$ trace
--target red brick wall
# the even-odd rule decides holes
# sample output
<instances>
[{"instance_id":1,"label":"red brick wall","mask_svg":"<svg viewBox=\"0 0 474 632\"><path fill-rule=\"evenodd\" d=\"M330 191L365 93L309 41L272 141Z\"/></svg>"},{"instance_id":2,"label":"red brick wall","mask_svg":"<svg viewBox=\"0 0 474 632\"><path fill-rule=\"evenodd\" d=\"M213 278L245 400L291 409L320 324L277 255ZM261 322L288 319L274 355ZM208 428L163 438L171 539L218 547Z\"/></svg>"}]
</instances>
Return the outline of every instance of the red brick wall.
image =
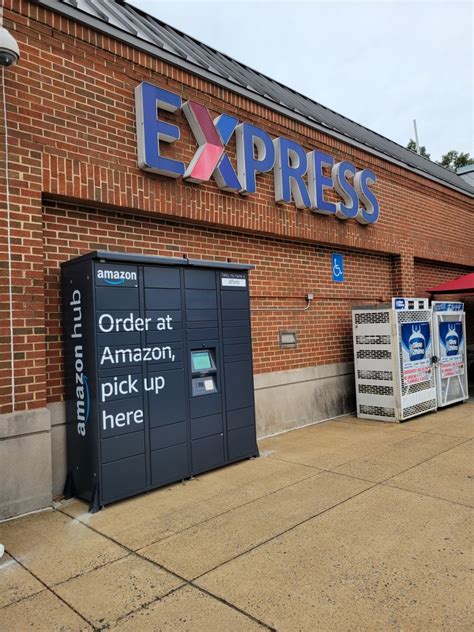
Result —
<instances>
[{"instance_id":1,"label":"red brick wall","mask_svg":"<svg viewBox=\"0 0 474 632\"><path fill-rule=\"evenodd\" d=\"M185 254L191 257L255 264L257 268L250 273L250 282L255 372L266 372L352 360L351 305L363 302L388 299L391 295L391 259L387 256L344 251L346 283L338 285L331 282L331 248L245 235L207 228L198 229L184 224L84 209L58 203L46 205L44 212L47 366L48 401L57 401L63 394L62 344L60 321L60 263L91 250L100 249L179 257ZM281 350L279 346L279 329L297 329L298 348ZM316 296L308 311L277 311L269 308L304 308L306 304L304 297L310 291Z\"/></svg>"},{"instance_id":2,"label":"red brick wall","mask_svg":"<svg viewBox=\"0 0 474 632\"><path fill-rule=\"evenodd\" d=\"M237 95L61 17L27 0L4 0L4 22L18 40L21 51L21 62L5 73L10 143L10 173L12 214L14 317L18 410L43 406L46 400L46 375L43 249L42 196L82 201L92 207L102 205L195 224L197 231L199 225L219 226L223 229L295 240L313 252L317 243L353 250L377 252L384 256L393 255L394 292L409 294L414 292L413 256L473 266L474 223L472 219L472 199L354 148ZM322 148L339 159L348 158L360 168L371 167L377 175L376 191L381 205L381 220L374 226L361 226L356 221L345 222L274 202L272 175L260 176L257 195L245 198L218 190L213 182L198 186L141 172L137 167L133 88L145 79L205 104L214 116L224 111L263 127L273 136L284 135L301 143L307 149ZM0 412L11 411L8 295L0 288ZM190 160L196 145L182 115L172 116L182 128L182 139L169 152ZM4 282L6 271L5 239L6 235L4 204L0 213L0 273ZM334 342L332 360L348 357L340 342ZM286 246L288 260L303 248ZM310 360L303 351L292 367ZM261 371L274 365L270 349L268 363L259 365ZM59 240L71 241L66 224ZM4 197L4 168L0 175L0 194ZM85 247L78 239L74 247L84 251ZM444 223L445 218L456 216L456 222ZM256 347L265 344L263 337ZM50 290L46 282L46 299Z\"/></svg>"},{"instance_id":3,"label":"red brick wall","mask_svg":"<svg viewBox=\"0 0 474 632\"><path fill-rule=\"evenodd\" d=\"M425 290L436 286L459 277L473 271L472 267L448 265L437 262L415 259L415 268L417 296L431 296ZM469 294L463 295L435 295L434 300L451 300L463 302L466 315L466 339L469 346L474 345L474 291Z\"/></svg>"},{"instance_id":4,"label":"red brick wall","mask_svg":"<svg viewBox=\"0 0 474 632\"><path fill-rule=\"evenodd\" d=\"M456 265L443 263L432 261L419 259L415 259L414 272L415 270L416 295L422 297L430 297L426 290L469 273L473 271L473 267Z\"/></svg>"}]
</instances>

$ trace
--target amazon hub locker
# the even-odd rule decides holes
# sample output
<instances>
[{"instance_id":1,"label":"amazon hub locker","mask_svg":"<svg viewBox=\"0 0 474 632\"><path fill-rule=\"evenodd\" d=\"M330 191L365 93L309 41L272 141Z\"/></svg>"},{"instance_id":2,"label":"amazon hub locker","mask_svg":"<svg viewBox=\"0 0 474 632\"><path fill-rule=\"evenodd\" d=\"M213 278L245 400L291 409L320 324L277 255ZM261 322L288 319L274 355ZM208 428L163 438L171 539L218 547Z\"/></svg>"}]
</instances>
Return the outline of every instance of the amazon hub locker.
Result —
<instances>
[{"instance_id":1,"label":"amazon hub locker","mask_svg":"<svg viewBox=\"0 0 474 632\"><path fill-rule=\"evenodd\" d=\"M257 456L248 283L248 265L98 252L93 252L63 264L62 268L63 306L65 341L66 403L68 471L66 492L88 500L93 511L105 504L245 458Z\"/></svg>"}]
</instances>

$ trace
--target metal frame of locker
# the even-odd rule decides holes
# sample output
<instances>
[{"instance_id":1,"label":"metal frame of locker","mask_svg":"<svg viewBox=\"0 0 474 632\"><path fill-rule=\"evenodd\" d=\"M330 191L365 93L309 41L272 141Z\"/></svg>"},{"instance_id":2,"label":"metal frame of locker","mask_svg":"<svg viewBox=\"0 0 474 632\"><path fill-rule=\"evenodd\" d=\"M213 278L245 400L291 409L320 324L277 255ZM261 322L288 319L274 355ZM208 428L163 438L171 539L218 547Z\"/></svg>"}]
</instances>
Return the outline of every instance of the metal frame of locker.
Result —
<instances>
[{"instance_id":1,"label":"metal frame of locker","mask_svg":"<svg viewBox=\"0 0 474 632\"><path fill-rule=\"evenodd\" d=\"M66 421L68 468L65 497L75 495L89 501L91 512L117 500L168 484L229 463L257 456L248 276L251 265L97 251L62 264L62 287L66 393ZM212 357L212 371L192 371L190 352L208 350Z\"/></svg>"},{"instance_id":2,"label":"metal frame of locker","mask_svg":"<svg viewBox=\"0 0 474 632\"><path fill-rule=\"evenodd\" d=\"M438 402L438 407L443 407L458 402L466 401L469 397L467 369L467 352L465 318L464 306L462 302L454 302L432 301L433 319L434 353L437 358L435 370ZM461 344L458 343L457 353L453 353L446 348L445 341L446 334L449 334L449 328L451 324L455 327L455 337L461 337ZM443 323L449 323L445 329Z\"/></svg>"},{"instance_id":3,"label":"metal frame of locker","mask_svg":"<svg viewBox=\"0 0 474 632\"><path fill-rule=\"evenodd\" d=\"M434 373L431 354L427 363L417 370L427 378L410 384L408 372L403 370L404 355L403 344L403 335L404 327L411 324L418 328L421 323L431 328L431 313L427 299L405 298L392 299L392 304L354 307L352 313L357 413L358 417L382 421L399 422L435 409L437 405Z\"/></svg>"}]
</instances>

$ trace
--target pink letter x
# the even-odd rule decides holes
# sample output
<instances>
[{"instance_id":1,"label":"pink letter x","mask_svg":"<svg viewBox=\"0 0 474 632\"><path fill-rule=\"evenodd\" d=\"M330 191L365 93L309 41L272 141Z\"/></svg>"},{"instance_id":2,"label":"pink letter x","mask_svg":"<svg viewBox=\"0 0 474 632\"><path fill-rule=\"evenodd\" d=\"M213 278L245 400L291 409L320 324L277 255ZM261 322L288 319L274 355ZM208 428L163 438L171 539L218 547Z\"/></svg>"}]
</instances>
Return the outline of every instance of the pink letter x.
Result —
<instances>
[{"instance_id":1,"label":"pink letter x","mask_svg":"<svg viewBox=\"0 0 474 632\"><path fill-rule=\"evenodd\" d=\"M184 113L187 119L199 146L183 177L193 182L198 182L208 181L218 164L224 152L224 146L206 107L193 101L187 101L182 107Z\"/></svg>"}]
</instances>

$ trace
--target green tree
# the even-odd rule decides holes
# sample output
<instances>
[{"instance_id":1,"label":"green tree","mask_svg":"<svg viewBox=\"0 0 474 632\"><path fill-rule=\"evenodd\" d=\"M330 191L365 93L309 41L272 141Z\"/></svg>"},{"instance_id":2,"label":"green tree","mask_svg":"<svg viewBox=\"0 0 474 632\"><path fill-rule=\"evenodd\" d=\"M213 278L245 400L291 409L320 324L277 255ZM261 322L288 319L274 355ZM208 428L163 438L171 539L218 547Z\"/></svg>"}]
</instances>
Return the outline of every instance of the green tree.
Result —
<instances>
[{"instance_id":1,"label":"green tree","mask_svg":"<svg viewBox=\"0 0 474 632\"><path fill-rule=\"evenodd\" d=\"M474 159L470 157L470 153L459 152L455 150L451 150L446 153L442 158L439 164L453 171L455 171L459 168L467 165L474 164Z\"/></svg>"},{"instance_id":2,"label":"green tree","mask_svg":"<svg viewBox=\"0 0 474 632\"><path fill-rule=\"evenodd\" d=\"M470 154L465 152L459 152L455 150L451 150L442 156L441 160L436 162L440 165L452 171L456 172L459 168L467 165L474 164L474 158L471 158ZM416 152L416 142L411 138L407 144L407 148L415 152ZM420 146L420 154L430 160L430 155L426 150L426 146Z\"/></svg>"},{"instance_id":3,"label":"green tree","mask_svg":"<svg viewBox=\"0 0 474 632\"><path fill-rule=\"evenodd\" d=\"M407 145L407 148L415 152L417 151L416 148L416 144L415 140L411 139L410 139ZM430 159L430 154L426 152L426 147L424 146L420 146L420 154L425 157L429 159Z\"/></svg>"}]
</instances>

